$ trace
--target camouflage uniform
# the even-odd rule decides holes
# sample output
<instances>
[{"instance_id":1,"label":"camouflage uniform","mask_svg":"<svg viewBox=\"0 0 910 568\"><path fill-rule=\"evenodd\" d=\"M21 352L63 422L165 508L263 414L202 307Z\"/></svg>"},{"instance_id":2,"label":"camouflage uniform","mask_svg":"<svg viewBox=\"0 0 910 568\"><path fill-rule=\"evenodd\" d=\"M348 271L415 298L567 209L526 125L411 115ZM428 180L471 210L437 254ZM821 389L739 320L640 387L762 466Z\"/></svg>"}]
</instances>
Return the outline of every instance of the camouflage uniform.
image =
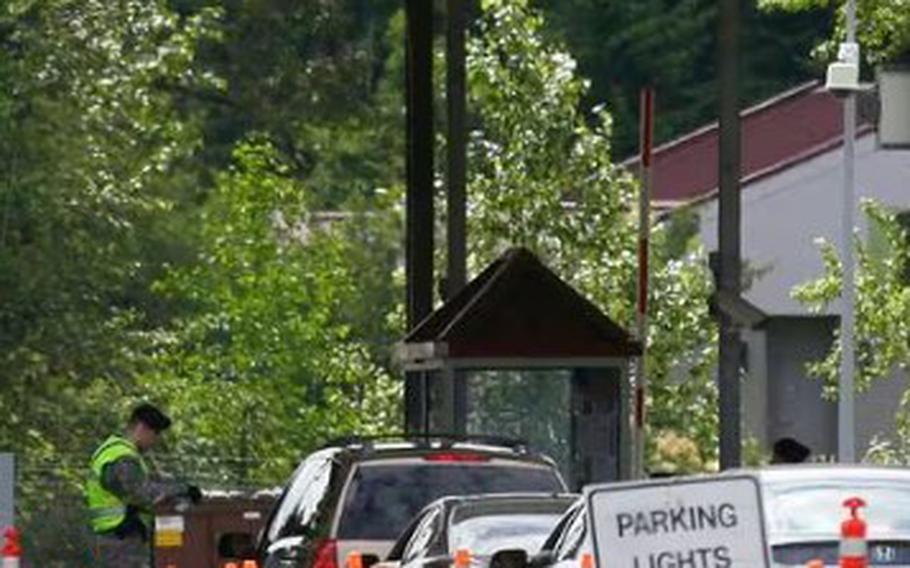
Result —
<instances>
[{"instance_id":1,"label":"camouflage uniform","mask_svg":"<svg viewBox=\"0 0 910 568\"><path fill-rule=\"evenodd\" d=\"M115 534L105 534L95 535L95 544L93 554L96 566L107 568L146 568L152 566L152 548L149 542L153 535L154 527L146 527L139 518L138 510L150 511L158 504L169 499L186 494L188 486L182 483L162 481L154 481L148 478L137 460L123 457L105 467L102 476L102 486L132 507L136 507L136 512L130 515L124 527Z\"/></svg>"}]
</instances>

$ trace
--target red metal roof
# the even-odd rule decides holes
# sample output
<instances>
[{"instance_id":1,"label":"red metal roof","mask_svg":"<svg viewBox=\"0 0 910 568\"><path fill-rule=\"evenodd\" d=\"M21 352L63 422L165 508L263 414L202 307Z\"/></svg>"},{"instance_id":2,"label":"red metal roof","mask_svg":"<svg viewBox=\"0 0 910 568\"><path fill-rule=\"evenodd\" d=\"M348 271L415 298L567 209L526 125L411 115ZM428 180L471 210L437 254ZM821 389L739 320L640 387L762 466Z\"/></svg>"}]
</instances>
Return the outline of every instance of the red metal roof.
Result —
<instances>
[{"instance_id":1,"label":"red metal roof","mask_svg":"<svg viewBox=\"0 0 910 568\"><path fill-rule=\"evenodd\" d=\"M842 103L816 82L808 83L761 103L742 112L742 175L744 184L837 146L842 135ZM656 148L653 157L653 185L652 198L656 206L671 206L706 197L715 192L718 184L718 124L714 123ZM626 160L625 165L638 168L638 157ZM868 133L869 128L860 128L858 134Z\"/></svg>"}]
</instances>

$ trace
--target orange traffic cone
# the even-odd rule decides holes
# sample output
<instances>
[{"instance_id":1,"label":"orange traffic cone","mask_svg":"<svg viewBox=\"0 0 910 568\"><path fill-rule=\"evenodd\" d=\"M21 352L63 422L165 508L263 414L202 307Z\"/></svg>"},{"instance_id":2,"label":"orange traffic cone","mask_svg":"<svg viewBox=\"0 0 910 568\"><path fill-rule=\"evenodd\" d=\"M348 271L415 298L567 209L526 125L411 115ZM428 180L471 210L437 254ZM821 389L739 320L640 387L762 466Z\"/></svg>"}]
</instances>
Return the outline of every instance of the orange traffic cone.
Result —
<instances>
[{"instance_id":1,"label":"orange traffic cone","mask_svg":"<svg viewBox=\"0 0 910 568\"><path fill-rule=\"evenodd\" d=\"M465 549L458 549L455 554L453 563L456 568L469 568L472 563L472 555L470 551Z\"/></svg>"},{"instance_id":2,"label":"orange traffic cone","mask_svg":"<svg viewBox=\"0 0 910 568\"><path fill-rule=\"evenodd\" d=\"M862 499L855 497L845 501L843 505L850 509L850 518L842 522L839 561L840 568L868 568L868 554L866 538L867 526L865 521L859 517L859 509L867 505Z\"/></svg>"},{"instance_id":3,"label":"orange traffic cone","mask_svg":"<svg viewBox=\"0 0 910 568\"><path fill-rule=\"evenodd\" d=\"M363 557L361 553L357 552L353 552L348 555L346 562L346 568L363 568Z\"/></svg>"},{"instance_id":4,"label":"orange traffic cone","mask_svg":"<svg viewBox=\"0 0 910 568\"><path fill-rule=\"evenodd\" d=\"M2 568L19 568L22 552L20 537L20 533L13 526L4 531L5 543L0 554L2 557Z\"/></svg>"}]
</instances>

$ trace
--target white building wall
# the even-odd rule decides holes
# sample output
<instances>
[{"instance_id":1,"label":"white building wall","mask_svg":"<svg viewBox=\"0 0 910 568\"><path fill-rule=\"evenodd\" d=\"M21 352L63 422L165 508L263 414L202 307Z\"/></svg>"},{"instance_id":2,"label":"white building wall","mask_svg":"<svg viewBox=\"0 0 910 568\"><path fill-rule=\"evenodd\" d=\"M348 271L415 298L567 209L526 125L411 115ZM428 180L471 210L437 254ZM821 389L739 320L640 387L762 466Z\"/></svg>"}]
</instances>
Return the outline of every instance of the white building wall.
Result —
<instances>
[{"instance_id":1,"label":"white building wall","mask_svg":"<svg viewBox=\"0 0 910 568\"><path fill-rule=\"evenodd\" d=\"M770 315L807 315L809 310L790 296L792 288L822 275L823 268L816 239L823 238L838 243L840 222L840 197L842 190L842 150L838 148L749 185L742 190L742 253L749 269L758 273L744 296ZM857 194L859 198L872 198L901 210L910 209L910 150L879 150L875 148L875 134L870 134L857 141L856 154ZM701 222L700 231L702 241L709 250L717 249L717 200L713 199L696 207ZM863 228L866 221L857 215L858 224ZM831 314L840 312L836 306L832 306Z\"/></svg>"},{"instance_id":2,"label":"white building wall","mask_svg":"<svg viewBox=\"0 0 910 568\"><path fill-rule=\"evenodd\" d=\"M796 321L787 328L786 317L811 317L809 309L791 297L792 288L821 276L823 272L818 239L839 243L842 179L842 149L837 148L746 186L742 193L742 254L748 270L754 277L744 296L772 317L781 318L771 336L753 334L746 337L749 352L751 384L746 386L744 417L746 429L767 446L776 435L787 435L787 419L794 423L794 434L808 426L822 429L826 440L812 434L818 452L829 452L836 437L836 422L820 416L832 414L831 403L819 401L819 384L806 385L804 363L791 356L820 341L818 327L801 325ZM872 198L898 210L910 210L910 150L883 150L876 148L875 135L869 134L857 141L856 154L857 197ZM857 396L857 454L862 456L873 436L892 436L894 431L894 416L908 383L906 375L875 382L871 391ZM712 199L694 208L700 219L700 238L709 251L717 250L717 201ZM787 349L786 362L761 359L774 342ZM858 212L857 223L864 234L867 227L866 219ZM802 405L808 412L798 419L789 418ZM833 304L825 314L838 315L841 309ZM801 400L794 406L787 397L788 393Z\"/></svg>"}]
</instances>

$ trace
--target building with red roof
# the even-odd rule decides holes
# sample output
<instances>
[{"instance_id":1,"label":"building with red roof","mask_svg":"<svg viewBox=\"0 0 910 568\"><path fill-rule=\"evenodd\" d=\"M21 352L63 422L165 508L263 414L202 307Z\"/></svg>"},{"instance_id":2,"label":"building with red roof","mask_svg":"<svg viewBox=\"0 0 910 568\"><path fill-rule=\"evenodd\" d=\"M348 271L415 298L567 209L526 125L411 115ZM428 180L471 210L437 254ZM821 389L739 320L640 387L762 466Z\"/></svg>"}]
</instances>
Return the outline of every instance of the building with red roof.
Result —
<instances>
[{"instance_id":1,"label":"building with red roof","mask_svg":"<svg viewBox=\"0 0 910 568\"><path fill-rule=\"evenodd\" d=\"M809 83L784 93L742 112L742 141L742 254L745 272L751 276L743 296L768 316L762 327L745 333L749 376L743 396L747 429L766 446L781 437L792 436L809 445L816 454L834 454L836 447L837 414L835 404L821 400L821 382L808 380L805 365L828 354L838 324L839 305L817 314L791 297L794 287L823 275L824 270L819 249L819 238L838 243L841 213L843 112L841 102L817 83ZM718 126L714 123L654 149L652 198L655 208L670 216L684 209L698 217L700 241L709 252L717 249ZM856 175L858 199L874 199L901 213L910 211L910 150L887 150L879 147L867 100L861 103L857 130ZM893 418L908 382L901 375L896 381L880 381L870 392L859 395L857 405L858 455L862 455L874 436L893 434ZM860 233L874 239L864 217L857 215ZM637 158L624 163L637 170Z\"/></svg>"}]
</instances>

